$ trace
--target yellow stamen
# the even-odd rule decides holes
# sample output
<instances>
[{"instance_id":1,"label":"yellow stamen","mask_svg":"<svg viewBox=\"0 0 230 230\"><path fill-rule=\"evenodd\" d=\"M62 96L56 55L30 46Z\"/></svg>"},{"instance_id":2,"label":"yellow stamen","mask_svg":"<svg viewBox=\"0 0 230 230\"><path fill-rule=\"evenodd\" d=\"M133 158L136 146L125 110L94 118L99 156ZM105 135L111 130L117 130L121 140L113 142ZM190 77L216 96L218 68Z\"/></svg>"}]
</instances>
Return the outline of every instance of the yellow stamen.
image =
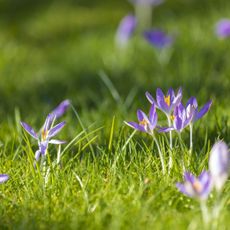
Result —
<instances>
[{"instance_id":1,"label":"yellow stamen","mask_svg":"<svg viewBox=\"0 0 230 230\"><path fill-rule=\"evenodd\" d=\"M195 180L193 184L193 188L198 192L201 192L202 188L202 187L201 183L197 180Z\"/></svg>"},{"instance_id":2,"label":"yellow stamen","mask_svg":"<svg viewBox=\"0 0 230 230\"><path fill-rule=\"evenodd\" d=\"M138 123L140 124L138 125L147 126L148 125L148 121L145 119L144 119Z\"/></svg>"},{"instance_id":3,"label":"yellow stamen","mask_svg":"<svg viewBox=\"0 0 230 230\"><path fill-rule=\"evenodd\" d=\"M41 134L42 140L45 140L47 136L48 132L44 130L43 130Z\"/></svg>"},{"instance_id":4,"label":"yellow stamen","mask_svg":"<svg viewBox=\"0 0 230 230\"><path fill-rule=\"evenodd\" d=\"M165 97L164 96L164 100L167 105L170 106L170 95L169 95Z\"/></svg>"}]
</instances>

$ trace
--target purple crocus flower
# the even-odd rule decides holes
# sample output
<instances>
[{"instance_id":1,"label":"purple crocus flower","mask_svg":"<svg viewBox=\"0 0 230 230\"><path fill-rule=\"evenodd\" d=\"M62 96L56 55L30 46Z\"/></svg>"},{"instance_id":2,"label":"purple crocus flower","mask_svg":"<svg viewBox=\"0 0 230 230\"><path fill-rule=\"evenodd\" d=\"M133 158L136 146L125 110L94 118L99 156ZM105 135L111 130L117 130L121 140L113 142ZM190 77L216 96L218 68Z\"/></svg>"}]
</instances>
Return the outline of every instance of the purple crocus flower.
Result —
<instances>
[{"instance_id":1,"label":"purple crocus flower","mask_svg":"<svg viewBox=\"0 0 230 230\"><path fill-rule=\"evenodd\" d=\"M177 183L176 186L179 190L181 192L186 195L190 197L197 198L201 200L203 200L207 199L212 189L212 180L210 175L207 171L203 171L197 178L193 175L191 173L187 172L184 173L184 183Z\"/></svg>"},{"instance_id":2,"label":"purple crocus flower","mask_svg":"<svg viewBox=\"0 0 230 230\"><path fill-rule=\"evenodd\" d=\"M228 147L225 142L221 141L220 141L216 143L211 150L209 161L209 167L210 173L212 177L213 182L213 186L219 191L221 190L228 177L229 173L230 165L230 153L228 149Z\"/></svg>"},{"instance_id":3,"label":"purple crocus flower","mask_svg":"<svg viewBox=\"0 0 230 230\"><path fill-rule=\"evenodd\" d=\"M212 104L212 101L211 100L206 103L199 111L198 109L198 105L197 101L195 97L191 97L188 101L186 105L186 113L189 114L193 113L193 117L192 122L193 123L198 120L202 118L209 110Z\"/></svg>"},{"instance_id":4,"label":"purple crocus flower","mask_svg":"<svg viewBox=\"0 0 230 230\"><path fill-rule=\"evenodd\" d=\"M220 20L216 25L216 28L215 28L217 36L221 38L225 38L230 37L230 20L228 19L224 19Z\"/></svg>"},{"instance_id":5,"label":"purple crocus flower","mask_svg":"<svg viewBox=\"0 0 230 230\"><path fill-rule=\"evenodd\" d=\"M121 20L121 21L117 30L116 36L116 40L118 44L122 46L126 45L126 44L130 38L133 34L135 30L137 25L137 21L135 16L131 14L130 14L126 16Z\"/></svg>"},{"instance_id":6,"label":"purple crocus flower","mask_svg":"<svg viewBox=\"0 0 230 230\"><path fill-rule=\"evenodd\" d=\"M164 94L160 88L158 88L156 92L156 101L149 92L145 92L147 93L145 94L150 103L155 105L156 107L157 108L164 112L167 116L170 116L175 107L181 102L182 96L182 90L180 87L179 89L176 96L174 91L171 87L168 91L166 96Z\"/></svg>"},{"instance_id":7,"label":"purple crocus flower","mask_svg":"<svg viewBox=\"0 0 230 230\"><path fill-rule=\"evenodd\" d=\"M170 127L161 128L159 131L160 132L168 132L172 130L176 130L176 131L180 132L189 125L193 118L193 114L192 109L190 113L187 113L185 108L181 102L177 105L172 116L170 117L173 121L173 125Z\"/></svg>"},{"instance_id":8,"label":"purple crocus flower","mask_svg":"<svg viewBox=\"0 0 230 230\"><path fill-rule=\"evenodd\" d=\"M129 0L132 4L137 5L152 6L160 5L160 4L164 2L163 0Z\"/></svg>"},{"instance_id":9,"label":"purple crocus flower","mask_svg":"<svg viewBox=\"0 0 230 230\"><path fill-rule=\"evenodd\" d=\"M152 45L160 49L170 46L173 42L174 41L173 37L168 35L164 32L160 30L152 30L150 31L145 31L144 34L144 38Z\"/></svg>"},{"instance_id":10,"label":"purple crocus flower","mask_svg":"<svg viewBox=\"0 0 230 230\"><path fill-rule=\"evenodd\" d=\"M58 118L62 116L66 111L69 107L70 105L70 100L67 99L63 101L51 112L51 116L52 116L57 119Z\"/></svg>"},{"instance_id":11,"label":"purple crocus flower","mask_svg":"<svg viewBox=\"0 0 230 230\"><path fill-rule=\"evenodd\" d=\"M148 133L148 134L153 135L153 131L155 128L157 124L158 117L156 111L155 105L153 103L152 105L149 112L149 118L142 110L138 110L137 112L137 116L138 120L139 123L133 122L124 122L129 126L133 128L133 129Z\"/></svg>"},{"instance_id":12,"label":"purple crocus flower","mask_svg":"<svg viewBox=\"0 0 230 230\"><path fill-rule=\"evenodd\" d=\"M41 153L44 156L46 153L48 146L49 142L51 144L63 144L66 142L64 141L54 139L50 139L53 137L59 132L60 132L63 127L65 126L65 122L62 122L54 126L52 126L54 121L54 118L52 114L49 114L47 117L40 133L38 135L33 129L33 128L26 123L25 122L21 122L22 127L35 139L39 142L38 143L39 148L36 152L35 155L35 159L38 161L40 157Z\"/></svg>"},{"instance_id":13,"label":"purple crocus flower","mask_svg":"<svg viewBox=\"0 0 230 230\"><path fill-rule=\"evenodd\" d=\"M0 184L4 183L5 182L9 179L9 176L6 174L0 174Z\"/></svg>"}]
</instances>

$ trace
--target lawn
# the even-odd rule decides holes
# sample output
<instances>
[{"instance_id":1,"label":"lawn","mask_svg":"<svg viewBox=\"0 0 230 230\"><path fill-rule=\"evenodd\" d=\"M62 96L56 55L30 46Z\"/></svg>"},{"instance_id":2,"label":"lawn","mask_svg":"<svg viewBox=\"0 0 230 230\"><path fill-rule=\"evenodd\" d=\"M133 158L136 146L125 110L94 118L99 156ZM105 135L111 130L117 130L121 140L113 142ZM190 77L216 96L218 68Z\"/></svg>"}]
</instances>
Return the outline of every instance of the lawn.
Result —
<instances>
[{"instance_id":1,"label":"lawn","mask_svg":"<svg viewBox=\"0 0 230 230\"><path fill-rule=\"evenodd\" d=\"M229 118L230 114L230 39L218 39L215 33L215 23L222 18L230 18L230 2L226 0L169 0L154 9L152 23L153 27L162 29L176 38L169 50L169 59L165 61L159 58L159 51L144 40L141 33L136 32L123 50L115 45L115 33L120 20L127 14L134 11L132 6L128 1L78 0L53 1L3 0L0 3L0 118L0 173L9 174L9 180L0 185L0 229L7 229L192 229L228 229L230 209L230 182L226 182L222 195L224 205L219 218L208 225L203 224L199 202L180 193L176 187L176 182L183 182L183 166L180 159L184 158L185 169L197 175L207 168L210 151L215 142L220 139L230 144ZM166 93L170 87L176 90L183 88L183 104L192 96L196 97L200 108L211 98L212 104L210 111L200 120L193 125L193 150L190 158L189 151L189 127L181 133L182 139L173 131L173 166L170 174L163 174L160 160L156 146L150 136L141 132L134 132L123 121L137 121L136 112L138 108L148 113L150 106L144 92L149 91L155 97L156 88L160 88ZM66 121L66 125L56 138L68 142L61 147L62 158L60 164L55 164L58 150L57 146L50 145L46 168L40 172L38 163L34 168L34 154L38 147L36 141L23 130L20 121L28 122L38 132L47 116L64 99L70 99L71 105L64 115L58 121ZM168 134L155 133L166 163L168 161L169 147ZM167 126L164 114L158 110L159 125ZM213 191L208 200L208 208L211 209L217 196ZM45 178L47 168L49 168L49 179Z\"/></svg>"}]
</instances>

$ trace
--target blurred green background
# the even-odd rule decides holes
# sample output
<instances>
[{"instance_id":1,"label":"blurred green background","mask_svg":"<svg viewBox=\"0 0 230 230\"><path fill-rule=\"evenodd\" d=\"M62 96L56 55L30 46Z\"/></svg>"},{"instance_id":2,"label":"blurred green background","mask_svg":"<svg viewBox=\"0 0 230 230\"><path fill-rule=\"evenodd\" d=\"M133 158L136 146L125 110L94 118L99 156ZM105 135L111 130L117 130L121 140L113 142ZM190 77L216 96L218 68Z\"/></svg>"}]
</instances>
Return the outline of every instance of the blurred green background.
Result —
<instances>
[{"instance_id":1,"label":"blurred green background","mask_svg":"<svg viewBox=\"0 0 230 230\"><path fill-rule=\"evenodd\" d=\"M230 40L219 40L215 35L214 30L215 22L224 17L230 17L230 2L226 0L217 1L211 0L169 0L154 9L152 25L173 34L176 38L171 51L171 58L168 63L163 65L159 63L156 50L145 41L140 34L136 33L125 50L118 49L115 44L115 33L121 19L129 12L134 12L133 6L126 0L111 0L107 1L99 0L90 1L86 0L44 1L18 0L0 0L0 77L0 111L1 119L11 115L14 111L15 107L19 108L24 117L30 114L46 114L63 99L70 98L79 111L85 111L92 114L101 112L105 116L111 116L114 112L129 95L130 99L126 111L131 107L135 110L137 106L148 105L143 92L147 90L154 94L157 87L161 87L165 92L170 86L177 88L182 85L186 99L190 96L197 96L201 106L210 98L225 109L225 114L229 113L229 106L230 44ZM114 101L108 88L100 77L101 72L105 73L120 95L121 101ZM97 119L93 114L89 121Z\"/></svg>"}]
</instances>

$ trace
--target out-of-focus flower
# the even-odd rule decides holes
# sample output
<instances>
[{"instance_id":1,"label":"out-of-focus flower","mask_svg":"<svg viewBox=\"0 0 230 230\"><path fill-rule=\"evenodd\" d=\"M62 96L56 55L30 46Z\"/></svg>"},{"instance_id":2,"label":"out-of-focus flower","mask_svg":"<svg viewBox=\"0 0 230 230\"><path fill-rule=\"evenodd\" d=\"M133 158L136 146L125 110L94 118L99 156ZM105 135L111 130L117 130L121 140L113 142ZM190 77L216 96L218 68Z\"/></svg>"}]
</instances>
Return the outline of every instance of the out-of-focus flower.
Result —
<instances>
[{"instance_id":1,"label":"out-of-focus flower","mask_svg":"<svg viewBox=\"0 0 230 230\"><path fill-rule=\"evenodd\" d=\"M165 1L161 0L129 0L132 4L137 5L151 6L155 6L159 5Z\"/></svg>"},{"instance_id":2,"label":"out-of-focus flower","mask_svg":"<svg viewBox=\"0 0 230 230\"><path fill-rule=\"evenodd\" d=\"M149 43L157 48L161 49L167 47L168 47L172 44L174 40L172 36L168 35L164 32L160 30L152 30L150 31L145 31L144 33L144 37Z\"/></svg>"},{"instance_id":3,"label":"out-of-focus flower","mask_svg":"<svg viewBox=\"0 0 230 230\"><path fill-rule=\"evenodd\" d=\"M219 21L216 25L215 31L216 31L217 36L221 38L225 38L230 37L230 20L228 19L223 19Z\"/></svg>"},{"instance_id":4,"label":"out-of-focus flower","mask_svg":"<svg viewBox=\"0 0 230 230\"><path fill-rule=\"evenodd\" d=\"M184 183L177 183L176 185L180 192L190 197L197 198L201 200L203 200L207 199L212 189L212 180L210 175L207 171L203 171L197 178L193 175L191 173L187 172L184 173Z\"/></svg>"},{"instance_id":5,"label":"out-of-focus flower","mask_svg":"<svg viewBox=\"0 0 230 230\"><path fill-rule=\"evenodd\" d=\"M116 35L116 41L119 46L125 46L133 34L135 30L137 25L137 21L135 16L130 14L126 16L125 16L121 21L118 27Z\"/></svg>"},{"instance_id":6,"label":"out-of-focus flower","mask_svg":"<svg viewBox=\"0 0 230 230\"><path fill-rule=\"evenodd\" d=\"M6 174L0 174L0 184L3 183L9 179L9 176Z\"/></svg>"},{"instance_id":7,"label":"out-of-focus flower","mask_svg":"<svg viewBox=\"0 0 230 230\"><path fill-rule=\"evenodd\" d=\"M63 127L64 127L66 123L64 122L62 122L52 127L54 119L53 115L51 114L49 114L46 119L42 129L41 132L42 133L37 134L31 126L24 122L21 122L22 127L26 130L26 132L30 134L33 138L37 140L38 142L39 149L36 151L35 155L35 159L38 161L40 157L41 153L43 155L45 155L48 147L48 144L63 144L66 142L60 140L50 139L53 137L59 132L60 132Z\"/></svg>"},{"instance_id":8,"label":"out-of-focus flower","mask_svg":"<svg viewBox=\"0 0 230 230\"><path fill-rule=\"evenodd\" d=\"M67 99L63 101L52 111L50 116L53 116L53 118L57 118L56 119L62 116L66 111L69 107L70 105L70 100Z\"/></svg>"},{"instance_id":9,"label":"out-of-focus flower","mask_svg":"<svg viewBox=\"0 0 230 230\"><path fill-rule=\"evenodd\" d=\"M158 131L161 132L168 132L172 130L176 130L176 131L180 132L189 125L193 118L194 113L191 111L190 113L186 113L186 110L182 103L180 101L179 105L177 105L172 116L170 117L173 121L173 126L169 127L162 128Z\"/></svg>"},{"instance_id":10,"label":"out-of-focus flower","mask_svg":"<svg viewBox=\"0 0 230 230\"><path fill-rule=\"evenodd\" d=\"M213 147L210 154L209 163L209 168L211 176L212 176L213 186L219 191L221 190L228 177L229 173L230 165L230 151L229 153L228 147L225 142L221 141L218 141Z\"/></svg>"},{"instance_id":11,"label":"out-of-focus flower","mask_svg":"<svg viewBox=\"0 0 230 230\"><path fill-rule=\"evenodd\" d=\"M198 105L197 101L195 97L191 97L188 101L186 105L186 113L189 114L193 113L193 117L192 122L193 123L198 120L202 118L209 110L212 104L212 101L211 100L206 103L199 111L198 109Z\"/></svg>"},{"instance_id":12,"label":"out-of-focus flower","mask_svg":"<svg viewBox=\"0 0 230 230\"><path fill-rule=\"evenodd\" d=\"M171 87L168 91L166 97L160 88L158 88L156 92L156 101L149 92L145 92L147 93L145 94L150 103L155 105L156 107L157 108L164 112L167 116L170 116L175 107L181 102L182 96L182 90L180 87L179 89L176 96L174 91Z\"/></svg>"},{"instance_id":13,"label":"out-of-focus flower","mask_svg":"<svg viewBox=\"0 0 230 230\"><path fill-rule=\"evenodd\" d=\"M151 135L153 135L153 131L155 128L157 124L158 117L156 111L155 105L153 103L152 105L149 112L149 118L143 111L139 110L137 112L137 116L139 123L133 122L124 122L129 126L133 128L133 129L148 133Z\"/></svg>"}]
</instances>

